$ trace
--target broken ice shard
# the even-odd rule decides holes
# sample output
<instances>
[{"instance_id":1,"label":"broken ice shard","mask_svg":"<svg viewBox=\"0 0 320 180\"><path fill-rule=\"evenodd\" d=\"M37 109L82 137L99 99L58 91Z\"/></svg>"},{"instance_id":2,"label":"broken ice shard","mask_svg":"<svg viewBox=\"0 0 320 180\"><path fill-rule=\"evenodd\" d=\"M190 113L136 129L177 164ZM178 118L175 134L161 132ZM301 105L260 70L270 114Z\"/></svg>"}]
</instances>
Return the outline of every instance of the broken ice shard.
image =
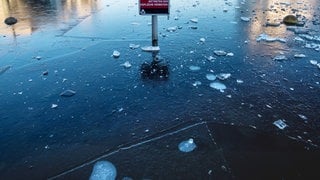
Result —
<instances>
[{"instance_id":1,"label":"broken ice shard","mask_svg":"<svg viewBox=\"0 0 320 180\"><path fill-rule=\"evenodd\" d=\"M96 162L93 168L93 170L89 179L90 180L114 180L116 178L117 172L115 167L111 162L107 161L100 161Z\"/></svg>"},{"instance_id":2,"label":"broken ice shard","mask_svg":"<svg viewBox=\"0 0 320 180\"><path fill-rule=\"evenodd\" d=\"M178 147L181 152L190 152L192 151L197 147L192 138L189 139L185 141L181 141L183 142L179 143Z\"/></svg>"},{"instance_id":3,"label":"broken ice shard","mask_svg":"<svg viewBox=\"0 0 320 180\"><path fill-rule=\"evenodd\" d=\"M278 128L282 130L288 126L284 121L285 120L280 119L275 121L274 120L273 124L278 127Z\"/></svg>"},{"instance_id":4,"label":"broken ice shard","mask_svg":"<svg viewBox=\"0 0 320 180\"><path fill-rule=\"evenodd\" d=\"M217 80L216 79L216 75L212 74L206 74L206 78L211 81Z\"/></svg>"},{"instance_id":5,"label":"broken ice shard","mask_svg":"<svg viewBox=\"0 0 320 180\"><path fill-rule=\"evenodd\" d=\"M120 56L120 52L115 50L113 52L113 57L115 58L119 58Z\"/></svg>"}]
</instances>

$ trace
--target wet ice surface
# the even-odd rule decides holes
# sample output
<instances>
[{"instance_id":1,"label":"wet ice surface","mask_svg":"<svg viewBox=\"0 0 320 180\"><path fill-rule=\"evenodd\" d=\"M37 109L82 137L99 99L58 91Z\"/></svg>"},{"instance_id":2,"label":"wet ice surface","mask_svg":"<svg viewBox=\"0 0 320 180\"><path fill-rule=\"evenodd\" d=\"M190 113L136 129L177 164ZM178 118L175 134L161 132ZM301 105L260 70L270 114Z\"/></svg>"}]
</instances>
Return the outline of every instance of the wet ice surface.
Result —
<instances>
[{"instance_id":1,"label":"wet ice surface","mask_svg":"<svg viewBox=\"0 0 320 180\"><path fill-rule=\"evenodd\" d=\"M0 139L1 159L0 169L2 177L8 177L15 167L23 172L36 171L43 171L42 177L53 176L82 163L122 144L139 141L143 137L156 136L160 132L175 125L191 121L195 123L205 121L254 127L258 130L272 134L280 133L305 143L306 147L319 145L319 91L320 85L319 32L319 2L315 0L301 3L290 1L290 5L275 1L228 1L220 0L213 2L208 0L172 2L169 21L166 17L159 17L159 44L161 48L160 55L169 63L170 75L166 81L154 81L140 78L140 67L143 62L150 62L152 58L151 54L142 51L140 47L149 47L151 35L150 17L138 16L136 1L127 2L114 0L93 2L79 7L78 14L71 14L69 19L62 9L68 9L68 5L52 5L41 10L42 4L28 16L20 9L12 13L20 19L14 28L1 24L0 51L0 110L2 139ZM266 24L281 22L284 16L297 10L301 17L307 19L304 27L271 26ZM60 93L67 90L78 92L75 96L68 98L61 97ZM285 119L286 128L280 129L273 122L278 119ZM51 166L46 168L46 159L51 159ZM116 60L114 57L114 51L121 52ZM262 34L264 40L257 42L257 37ZM207 78L208 73L220 78L218 82L213 76ZM295 58L296 55L306 55L302 58ZM280 41L276 38L285 38L286 41ZM34 13L38 11L45 13L39 15ZM240 17L250 17L249 21Z\"/></svg>"}]
</instances>

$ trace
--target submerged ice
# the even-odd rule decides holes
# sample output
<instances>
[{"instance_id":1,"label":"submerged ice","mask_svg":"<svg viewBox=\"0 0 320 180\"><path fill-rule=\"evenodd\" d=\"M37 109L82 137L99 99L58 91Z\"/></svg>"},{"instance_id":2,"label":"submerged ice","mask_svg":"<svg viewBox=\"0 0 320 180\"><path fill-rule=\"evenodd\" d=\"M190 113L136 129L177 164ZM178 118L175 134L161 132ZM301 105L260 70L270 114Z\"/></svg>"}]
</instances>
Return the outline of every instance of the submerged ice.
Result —
<instances>
[{"instance_id":1,"label":"submerged ice","mask_svg":"<svg viewBox=\"0 0 320 180\"><path fill-rule=\"evenodd\" d=\"M178 147L181 152L190 152L192 151L197 147L192 138L189 139L184 141L183 141L180 143L179 143Z\"/></svg>"},{"instance_id":2,"label":"submerged ice","mask_svg":"<svg viewBox=\"0 0 320 180\"><path fill-rule=\"evenodd\" d=\"M90 180L112 180L116 179L117 172L115 167L111 162L107 161L100 161L96 162L93 168L93 170L89 179Z\"/></svg>"}]
</instances>

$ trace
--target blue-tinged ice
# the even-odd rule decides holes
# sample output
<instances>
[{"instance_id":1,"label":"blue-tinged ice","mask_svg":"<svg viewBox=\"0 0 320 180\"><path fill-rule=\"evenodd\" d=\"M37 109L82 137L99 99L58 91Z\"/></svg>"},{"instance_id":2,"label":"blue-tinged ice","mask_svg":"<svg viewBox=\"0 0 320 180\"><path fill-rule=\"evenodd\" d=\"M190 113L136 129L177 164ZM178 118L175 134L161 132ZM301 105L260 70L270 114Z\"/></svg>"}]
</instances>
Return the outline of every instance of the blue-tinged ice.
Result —
<instances>
[{"instance_id":1,"label":"blue-tinged ice","mask_svg":"<svg viewBox=\"0 0 320 180\"><path fill-rule=\"evenodd\" d=\"M192 138L188 139L190 140L183 141L180 143L179 143L178 147L180 151L185 152L190 152L192 151L197 147Z\"/></svg>"},{"instance_id":2,"label":"blue-tinged ice","mask_svg":"<svg viewBox=\"0 0 320 180\"><path fill-rule=\"evenodd\" d=\"M220 91L220 92L224 92L224 91L226 88L227 87L223 84L219 82L212 82L211 84L210 82L210 87Z\"/></svg>"},{"instance_id":3,"label":"blue-tinged ice","mask_svg":"<svg viewBox=\"0 0 320 180\"><path fill-rule=\"evenodd\" d=\"M278 128L282 130L288 126L284 121L285 120L280 119L275 121L274 120L273 124L278 127Z\"/></svg>"},{"instance_id":4,"label":"blue-tinged ice","mask_svg":"<svg viewBox=\"0 0 320 180\"><path fill-rule=\"evenodd\" d=\"M199 71L201 68L198 66L191 65L190 67L189 65L189 69L192 71Z\"/></svg>"},{"instance_id":5,"label":"blue-tinged ice","mask_svg":"<svg viewBox=\"0 0 320 180\"><path fill-rule=\"evenodd\" d=\"M116 179L117 172L115 167L111 162L107 161L100 161L96 162L93 168L93 170L89 179L90 180L112 180Z\"/></svg>"},{"instance_id":6,"label":"blue-tinged ice","mask_svg":"<svg viewBox=\"0 0 320 180\"><path fill-rule=\"evenodd\" d=\"M206 78L211 81L217 80L216 79L216 75L212 74L206 74Z\"/></svg>"}]
</instances>

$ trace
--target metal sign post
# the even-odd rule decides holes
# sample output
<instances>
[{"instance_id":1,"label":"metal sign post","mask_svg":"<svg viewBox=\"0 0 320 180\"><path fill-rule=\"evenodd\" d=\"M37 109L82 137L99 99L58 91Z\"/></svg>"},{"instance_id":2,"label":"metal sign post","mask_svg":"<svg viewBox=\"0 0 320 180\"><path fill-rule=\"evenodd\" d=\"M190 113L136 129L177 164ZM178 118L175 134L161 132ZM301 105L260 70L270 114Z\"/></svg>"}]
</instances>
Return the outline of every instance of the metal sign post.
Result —
<instances>
[{"instance_id":1,"label":"metal sign post","mask_svg":"<svg viewBox=\"0 0 320 180\"><path fill-rule=\"evenodd\" d=\"M158 46L158 19L157 15L152 15L152 46Z\"/></svg>"}]
</instances>

